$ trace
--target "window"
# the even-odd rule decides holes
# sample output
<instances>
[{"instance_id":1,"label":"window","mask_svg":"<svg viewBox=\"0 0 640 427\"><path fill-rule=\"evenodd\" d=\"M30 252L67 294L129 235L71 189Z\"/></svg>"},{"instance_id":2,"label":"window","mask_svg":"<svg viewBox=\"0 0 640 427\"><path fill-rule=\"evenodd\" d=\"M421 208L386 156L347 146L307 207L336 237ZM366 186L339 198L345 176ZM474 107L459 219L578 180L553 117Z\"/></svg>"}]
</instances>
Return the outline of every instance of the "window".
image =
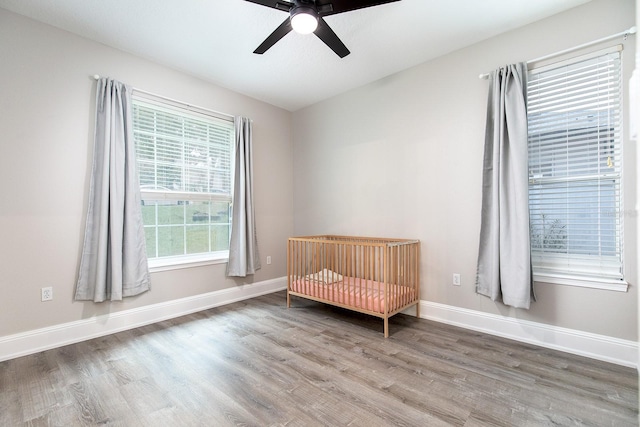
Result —
<instances>
[{"instance_id":1,"label":"window","mask_svg":"<svg viewBox=\"0 0 640 427\"><path fill-rule=\"evenodd\" d=\"M142 208L146 239L147 256L151 267L228 258L229 250L231 193L231 165L234 130L233 120L220 118L210 113L187 106L133 96L133 129L142 199Z\"/></svg>"},{"instance_id":2,"label":"window","mask_svg":"<svg viewBox=\"0 0 640 427\"><path fill-rule=\"evenodd\" d=\"M625 290L627 285L623 282L622 201L621 187L622 165L621 104L621 61L619 48L609 50L529 71L528 106L529 196L531 231L532 257L535 275L544 281Z\"/></svg>"}]
</instances>

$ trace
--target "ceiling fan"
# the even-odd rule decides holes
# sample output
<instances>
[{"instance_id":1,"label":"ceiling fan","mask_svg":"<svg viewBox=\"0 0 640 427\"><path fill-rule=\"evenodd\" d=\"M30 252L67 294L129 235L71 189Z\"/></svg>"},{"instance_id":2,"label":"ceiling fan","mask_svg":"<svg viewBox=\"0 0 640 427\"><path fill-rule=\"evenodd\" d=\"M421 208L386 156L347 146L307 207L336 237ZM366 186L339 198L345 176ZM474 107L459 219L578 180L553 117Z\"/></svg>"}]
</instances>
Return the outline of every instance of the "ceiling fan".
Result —
<instances>
[{"instance_id":1,"label":"ceiling fan","mask_svg":"<svg viewBox=\"0 0 640 427\"><path fill-rule=\"evenodd\" d=\"M263 54L278 41L292 30L302 34L314 33L318 37L342 59L351 53L322 17L392 2L401 0L245 0L250 2L288 12L290 16L266 38L263 42L253 53Z\"/></svg>"}]
</instances>

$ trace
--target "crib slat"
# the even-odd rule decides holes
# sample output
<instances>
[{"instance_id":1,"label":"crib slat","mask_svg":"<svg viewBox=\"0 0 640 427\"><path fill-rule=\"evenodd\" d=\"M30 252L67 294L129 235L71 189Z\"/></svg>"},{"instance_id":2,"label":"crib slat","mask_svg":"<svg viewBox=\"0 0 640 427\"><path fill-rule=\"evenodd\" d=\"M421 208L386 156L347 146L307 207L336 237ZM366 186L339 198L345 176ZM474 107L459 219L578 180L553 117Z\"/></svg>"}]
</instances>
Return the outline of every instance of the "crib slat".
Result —
<instances>
[{"instance_id":1,"label":"crib slat","mask_svg":"<svg viewBox=\"0 0 640 427\"><path fill-rule=\"evenodd\" d=\"M369 309L369 306L366 289L366 281L363 280L363 272L364 250L364 246L357 247L358 265L356 273L356 276L360 278L359 282L360 292L359 290L360 300L360 306L366 309ZM363 286L363 281L364 283L365 286Z\"/></svg>"},{"instance_id":2,"label":"crib slat","mask_svg":"<svg viewBox=\"0 0 640 427\"><path fill-rule=\"evenodd\" d=\"M289 240L287 243L287 308L290 308L290 293L292 285L292 273L291 269L293 264L291 258L292 255L291 246L293 242Z\"/></svg>"}]
</instances>

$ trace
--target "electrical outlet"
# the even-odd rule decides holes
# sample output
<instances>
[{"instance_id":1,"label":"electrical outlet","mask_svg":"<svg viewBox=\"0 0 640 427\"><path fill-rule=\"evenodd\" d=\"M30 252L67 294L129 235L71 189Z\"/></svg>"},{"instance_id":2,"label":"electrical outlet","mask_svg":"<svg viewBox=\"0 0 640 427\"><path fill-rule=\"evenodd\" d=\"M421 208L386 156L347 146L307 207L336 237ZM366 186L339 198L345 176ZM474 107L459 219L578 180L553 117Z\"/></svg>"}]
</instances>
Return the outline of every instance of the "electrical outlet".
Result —
<instances>
[{"instance_id":1,"label":"electrical outlet","mask_svg":"<svg viewBox=\"0 0 640 427\"><path fill-rule=\"evenodd\" d=\"M268 256L267 255L266 260L267 265L270 265L272 260L271 257L272 256Z\"/></svg>"},{"instance_id":2,"label":"electrical outlet","mask_svg":"<svg viewBox=\"0 0 640 427\"><path fill-rule=\"evenodd\" d=\"M53 299L53 288L51 287L45 287L41 289L41 301L49 301Z\"/></svg>"},{"instance_id":3,"label":"electrical outlet","mask_svg":"<svg viewBox=\"0 0 640 427\"><path fill-rule=\"evenodd\" d=\"M460 286L461 284L461 277L459 273L454 273L452 282L454 286Z\"/></svg>"}]
</instances>

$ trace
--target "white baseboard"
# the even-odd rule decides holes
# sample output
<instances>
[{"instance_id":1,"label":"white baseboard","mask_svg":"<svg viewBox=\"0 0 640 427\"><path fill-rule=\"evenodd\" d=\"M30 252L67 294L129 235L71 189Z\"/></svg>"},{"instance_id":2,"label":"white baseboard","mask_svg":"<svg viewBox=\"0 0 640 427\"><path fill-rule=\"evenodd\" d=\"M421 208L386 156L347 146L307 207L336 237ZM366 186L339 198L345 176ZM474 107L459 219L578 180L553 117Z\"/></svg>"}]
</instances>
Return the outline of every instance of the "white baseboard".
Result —
<instances>
[{"instance_id":1,"label":"white baseboard","mask_svg":"<svg viewBox=\"0 0 640 427\"><path fill-rule=\"evenodd\" d=\"M7 360L31 354L138 327L231 303L286 289L286 277L282 277L252 284L248 284L213 292L113 313L7 336L0 337L0 361Z\"/></svg>"},{"instance_id":2,"label":"white baseboard","mask_svg":"<svg viewBox=\"0 0 640 427\"><path fill-rule=\"evenodd\" d=\"M282 277L185 298L118 312L7 336L0 337L0 361L11 359L146 325L286 289L286 278ZM421 316L427 319L541 346L626 366L637 368L638 358L638 346L636 342L496 315L422 300L420 304Z\"/></svg>"},{"instance_id":3,"label":"white baseboard","mask_svg":"<svg viewBox=\"0 0 640 427\"><path fill-rule=\"evenodd\" d=\"M420 304L421 317L431 320L485 333L579 355L634 368L638 368L638 342L620 339L550 325L491 314L422 300Z\"/></svg>"}]
</instances>

